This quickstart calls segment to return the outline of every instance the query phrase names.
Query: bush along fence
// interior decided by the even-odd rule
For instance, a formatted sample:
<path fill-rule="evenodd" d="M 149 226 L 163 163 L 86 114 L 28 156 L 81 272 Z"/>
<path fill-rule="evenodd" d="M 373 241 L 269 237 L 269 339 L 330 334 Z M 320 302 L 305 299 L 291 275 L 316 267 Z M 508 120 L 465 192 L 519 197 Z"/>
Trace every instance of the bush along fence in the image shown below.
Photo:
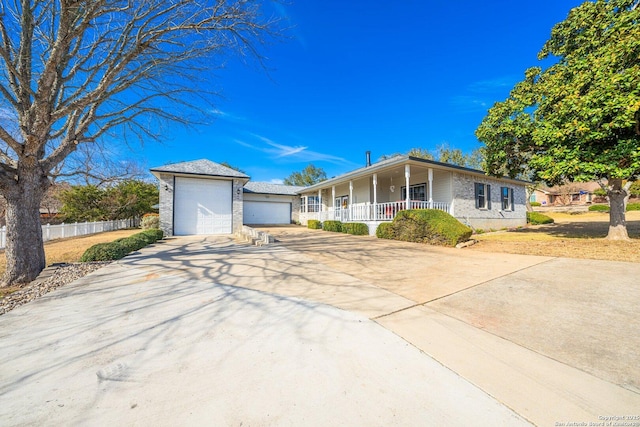
<path fill-rule="evenodd" d="M 135 227 L 139 226 L 139 219 L 128 219 L 122 220 L 92 222 L 76 223 L 53 225 L 47 224 L 42 226 L 43 241 L 48 241 L 56 239 L 80 236 Z M 6 225 L 0 229 L 0 249 L 5 248 L 6 244 Z"/>
<path fill-rule="evenodd" d="M 100 243 L 92 246 L 85 251 L 80 260 L 82 262 L 105 261 L 111 261 L 120 259 L 130 253 L 143 248 L 163 238 L 163 234 L 162 230 L 156 229 L 148 229 L 142 232 L 127 237 L 118 239 L 109 243 Z"/>

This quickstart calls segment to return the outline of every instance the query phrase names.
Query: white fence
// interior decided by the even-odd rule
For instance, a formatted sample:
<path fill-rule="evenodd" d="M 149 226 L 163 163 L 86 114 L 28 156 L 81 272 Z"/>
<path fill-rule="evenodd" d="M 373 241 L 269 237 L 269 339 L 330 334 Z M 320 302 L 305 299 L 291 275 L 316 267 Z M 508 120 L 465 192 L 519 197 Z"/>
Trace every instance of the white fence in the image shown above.
<path fill-rule="evenodd" d="M 127 219 L 123 220 L 76 223 L 53 225 L 48 224 L 42 226 L 43 241 L 86 235 L 134 227 L 138 226 L 138 219 Z M 0 249 L 5 248 L 6 244 L 6 225 L 0 229 Z"/>
<path fill-rule="evenodd" d="M 373 204 L 367 203 L 353 204 L 345 208 L 339 209 L 329 208 L 328 210 L 319 212 L 305 214 L 307 219 L 317 219 L 321 221 L 330 220 L 338 220 L 342 222 L 357 221 L 391 221 L 398 212 L 407 208 L 407 201 L 399 201 L 397 202 L 390 202 Z M 449 204 L 443 202 L 415 201 L 411 200 L 409 204 L 410 209 L 435 209 L 444 211 L 449 213 Z"/>

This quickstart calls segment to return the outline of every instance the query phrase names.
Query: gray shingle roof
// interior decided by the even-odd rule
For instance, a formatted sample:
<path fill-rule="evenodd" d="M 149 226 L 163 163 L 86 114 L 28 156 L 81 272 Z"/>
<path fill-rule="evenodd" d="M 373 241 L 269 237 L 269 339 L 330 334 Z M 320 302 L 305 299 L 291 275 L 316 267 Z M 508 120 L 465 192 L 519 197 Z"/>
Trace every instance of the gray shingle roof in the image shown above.
<path fill-rule="evenodd" d="M 248 179 L 250 177 L 243 173 L 206 159 L 202 159 L 198 160 L 172 164 L 151 168 L 152 173 L 153 172 L 178 173 L 187 174 L 209 176 L 218 176 L 240 178 Z"/>
<path fill-rule="evenodd" d="M 244 185 L 244 192 L 247 193 L 270 194 L 285 195 L 296 195 L 298 191 L 300 191 L 306 187 L 299 186 L 293 186 L 263 182 L 253 182 L 251 181 Z"/>

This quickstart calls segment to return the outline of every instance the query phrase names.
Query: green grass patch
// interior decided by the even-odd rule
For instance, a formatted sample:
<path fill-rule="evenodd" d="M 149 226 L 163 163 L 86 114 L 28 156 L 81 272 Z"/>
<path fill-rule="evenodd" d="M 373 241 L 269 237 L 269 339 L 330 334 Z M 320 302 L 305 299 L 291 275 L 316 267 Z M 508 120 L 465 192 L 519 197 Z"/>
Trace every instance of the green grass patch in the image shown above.
<path fill-rule="evenodd" d="M 554 223 L 554 219 L 546 215 L 542 214 L 538 212 L 527 212 L 527 222 L 533 225 L 547 224 Z"/>

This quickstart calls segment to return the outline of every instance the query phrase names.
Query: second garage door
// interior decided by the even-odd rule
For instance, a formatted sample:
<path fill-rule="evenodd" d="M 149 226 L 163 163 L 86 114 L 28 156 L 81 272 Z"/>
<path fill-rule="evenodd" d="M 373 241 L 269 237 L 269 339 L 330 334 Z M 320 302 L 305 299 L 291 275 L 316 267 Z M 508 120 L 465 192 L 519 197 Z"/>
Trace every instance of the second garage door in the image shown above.
<path fill-rule="evenodd" d="M 291 203 L 285 202 L 281 202 L 251 201 L 245 200 L 243 207 L 243 220 L 244 224 L 253 224 L 258 225 L 263 224 L 290 224 L 291 220 Z"/>
<path fill-rule="evenodd" d="M 174 235 L 232 234 L 232 181 L 176 177 L 175 185 L 174 214 Z"/>

